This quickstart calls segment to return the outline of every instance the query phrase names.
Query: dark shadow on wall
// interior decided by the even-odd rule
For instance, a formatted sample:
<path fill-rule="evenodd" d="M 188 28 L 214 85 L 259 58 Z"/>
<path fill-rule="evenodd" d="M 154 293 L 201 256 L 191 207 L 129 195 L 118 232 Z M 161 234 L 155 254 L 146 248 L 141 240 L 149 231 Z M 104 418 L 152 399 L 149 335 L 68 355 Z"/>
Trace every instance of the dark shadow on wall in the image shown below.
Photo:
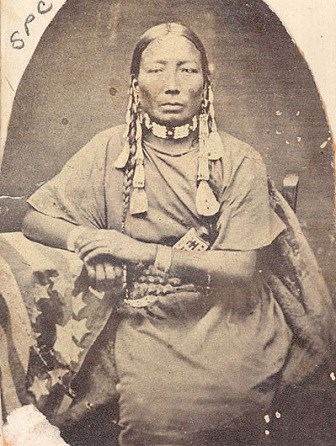
<path fill-rule="evenodd" d="M 41 184 L 56 174 L 67 160 L 96 133 L 108 127 L 123 122 L 126 106 L 129 68 L 132 50 L 139 36 L 149 27 L 162 21 L 180 21 L 193 28 L 203 40 L 214 66 L 214 83 L 217 119 L 221 128 L 254 146 L 262 154 L 271 176 L 279 186 L 286 173 L 293 171 L 300 175 L 298 216 L 330 285 L 334 288 L 336 280 L 333 253 L 333 180 L 331 138 L 325 116 L 313 78 L 299 51 L 278 19 L 262 1 L 205 0 L 201 2 L 186 0 L 143 0 L 140 7 L 138 0 L 104 0 L 98 1 L 68 0 L 45 32 L 23 77 L 17 92 L 10 123 L 2 170 L 1 194 L 13 197 L 27 197 Z M 1 231 L 19 230 L 25 207 L 24 199 L 4 198 L 0 200 Z"/>

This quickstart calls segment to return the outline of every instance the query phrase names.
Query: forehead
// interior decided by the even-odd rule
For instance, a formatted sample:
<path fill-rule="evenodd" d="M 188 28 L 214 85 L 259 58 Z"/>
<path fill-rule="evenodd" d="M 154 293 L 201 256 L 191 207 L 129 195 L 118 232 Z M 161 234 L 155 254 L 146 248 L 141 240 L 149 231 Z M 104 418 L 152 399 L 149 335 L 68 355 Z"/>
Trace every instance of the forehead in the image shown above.
<path fill-rule="evenodd" d="M 149 63 L 160 60 L 161 61 L 187 61 L 201 64 L 201 55 L 193 43 L 186 38 L 185 37 L 172 34 L 168 34 L 168 35 L 158 38 L 151 42 L 143 52 L 141 58 L 141 63 Z"/>

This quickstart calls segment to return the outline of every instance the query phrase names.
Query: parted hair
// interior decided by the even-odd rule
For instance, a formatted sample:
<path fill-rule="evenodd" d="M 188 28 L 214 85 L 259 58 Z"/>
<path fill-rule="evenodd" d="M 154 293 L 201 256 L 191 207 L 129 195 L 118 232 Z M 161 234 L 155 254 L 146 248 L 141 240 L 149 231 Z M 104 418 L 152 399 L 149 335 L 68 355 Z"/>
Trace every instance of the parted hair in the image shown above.
<path fill-rule="evenodd" d="M 210 74 L 208 61 L 205 49 L 203 44 L 197 35 L 189 28 L 179 23 L 163 23 L 150 28 L 141 36 L 134 49 L 130 69 L 131 78 L 129 92 L 129 100 L 126 118 L 127 127 L 126 134 L 127 144 L 129 144 L 129 157 L 125 169 L 123 188 L 123 215 L 122 219 L 124 232 L 125 227 L 125 223 L 129 207 L 133 180 L 136 164 L 136 156 L 139 144 L 142 144 L 139 140 L 139 135 L 141 135 L 141 125 L 139 105 L 137 96 L 134 89 L 135 81 L 139 74 L 142 54 L 149 44 L 155 40 L 168 35 L 171 33 L 180 36 L 184 37 L 192 43 L 200 53 L 204 80 L 204 88 L 210 86 Z"/>
<path fill-rule="evenodd" d="M 155 26 L 147 30 L 140 38 L 136 45 L 133 53 L 130 71 L 131 75 L 137 77 L 140 70 L 141 57 L 143 52 L 151 42 L 159 38 L 161 38 L 171 33 L 179 36 L 184 37 L 194 44 L 194 45 L 201 54 L 202 69 L 205 82 L 206 83 L 210 74 L 208 61 L 205 49 L 203 44 L 197 35 L 189 28 L 179 23 L 164 23 Z"/>

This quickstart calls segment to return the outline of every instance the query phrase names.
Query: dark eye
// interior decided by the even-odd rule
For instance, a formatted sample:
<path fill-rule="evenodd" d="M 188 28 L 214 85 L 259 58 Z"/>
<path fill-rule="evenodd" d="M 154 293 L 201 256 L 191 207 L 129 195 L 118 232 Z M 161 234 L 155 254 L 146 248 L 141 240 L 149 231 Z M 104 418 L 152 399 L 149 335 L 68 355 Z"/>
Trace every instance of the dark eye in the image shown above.
<path fill-rule="evenodd" d="M 187 74 L 198 73 L 198 69 L 196 68 L 187 67 L 183 67 L 181 70 L 183 71 L 181 72 L 187 73 Z"/>
<path fill-rule="evenodd" d="M 162 68 L 152 68 L 147 71 L 150 73 L 155 73 L 153 74 L 160 73 L 163 71 Z"/>

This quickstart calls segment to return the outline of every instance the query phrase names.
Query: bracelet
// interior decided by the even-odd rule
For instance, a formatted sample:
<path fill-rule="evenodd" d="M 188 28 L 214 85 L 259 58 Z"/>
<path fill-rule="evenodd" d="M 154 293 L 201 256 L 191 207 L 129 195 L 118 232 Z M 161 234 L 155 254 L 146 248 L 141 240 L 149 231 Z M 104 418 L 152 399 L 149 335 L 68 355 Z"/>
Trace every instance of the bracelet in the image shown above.
<path fill-rule="evenodd" d="M 76 226 L 69 234 L 66 243 L 67 249 L 70 251 L 75 252 L 75 243 L 79 236 L 86 231 L 87 227 L 81 226 Z"/>
<path fill-rule="evenodd" d="M 154 265 L 155 268 L 166 273 L 170 270 L 172 262 L 172 248 L 164 245 L 157 245 L 157 251 L 155 260 Z"/>

